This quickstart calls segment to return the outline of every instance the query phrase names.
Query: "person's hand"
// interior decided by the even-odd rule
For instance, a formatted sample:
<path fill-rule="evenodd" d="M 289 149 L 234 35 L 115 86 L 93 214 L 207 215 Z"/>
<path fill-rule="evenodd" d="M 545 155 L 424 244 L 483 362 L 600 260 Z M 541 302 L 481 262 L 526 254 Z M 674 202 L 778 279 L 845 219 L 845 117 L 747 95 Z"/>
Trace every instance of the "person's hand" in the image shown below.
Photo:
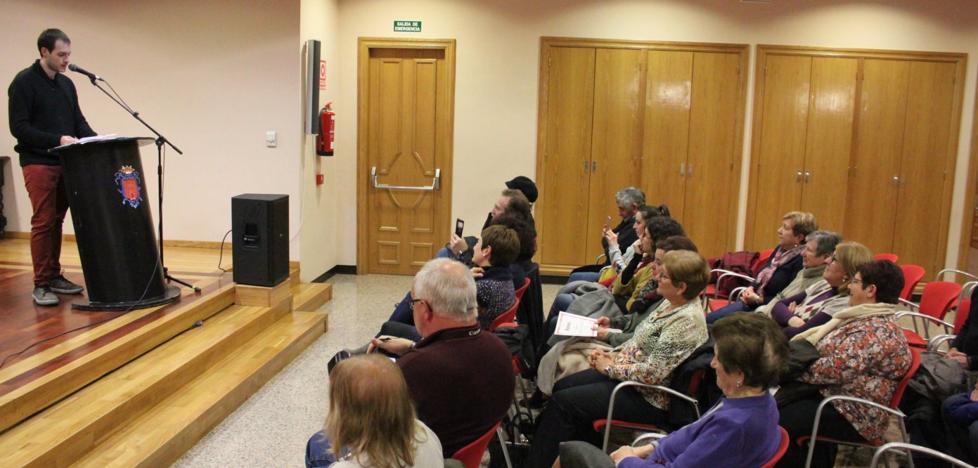
<path fill-rule="evenodd" d="M 368 347 L 368 353 L 372 353 L 378 348 L 395 355 L 400 356 L 404 354 L 413 348 L 415 344 L 413 341 L 406 339 L 387 336 L 381 336 L 372 339 Z"/>
<path fill-rule="evenodd" d="M 601 350 L 595 350 L 590 357 L 590 365 L 601 374 L 606 375 L 608 367 L 612 365 L 613 361 L 611 353 Z"/>
<path fill-rule="evenodd" d="M 794 313 L 796 309 L 798 303 L 792 302 L 787 307 L 790 312 Z"/>
<path fill-rule="evenodd" d="M 71 136 L 64 135 L 66 136 L 61 136 L 60 141 L 60 145 L 62 146 L 70 144 L 75 143 L 79 140 L 78 139 Z"/>
<path fill-rule="evenodd" d="M 609 246 L 610 247 L 618 248 L 618 236 L 615 232 L 610 229 L 604 229 L 604 236 Z"/>
<path fill-rule="evenodd" d="M 475 266 L 477 267 L 472 267 L 470 270 L 474 278 L 480 278 L 484 276 L 484 269 L 481 267 Z"/>
<path fill-rule="evenodd" d="M 610 318 L 606 316 L 601 316 L 603 317 L 599 317 L 595 323 L 598 327 L 609 327 L 611 323 L 611 322 Z"/>
<path fill-rule="evenodd" d="M 458 255 L 464 252 L 468 249 L 468 245 L 465 240 L 465 239 L 458 236 L 454 233 L 451 234 L 450 243 L 449 241 L 451 251 L 456 255 Z"/>
<path fill-rule="evenodd" d="M 636 448 L 636 447 L 626 445 L 619 448 L 610 455 L 615 464 L 618 464 L 622 459 L 634 456 L 634 457 L 645 458 L 652 453 L 654 447 L 650 445 Z"/>
<path fill-rule="evenodd" d="M 798 317 L 794 316 L 788 319 L 788 326 L 793 327 L 800 327 L 805 325 L 805 321 Z"/>
<path fill-rule="evenodd" d="M 962 353 L 960 353 L 952 356 L 948 353 L 948 357 L 957 362 L 963 367 L 966 368 L 968 367 L 968 356 Z"/>
<path fill-rule="evenodd" d="M 598 327 L 594 330 L 596 330 L 596 338 L 602 341 L 607 341 L 607 339 L 610 333 L 610 328 L 604 327 Z"/>
<path fill-rule="evenodd" d="M 978 383 L 976 383 L 975 389 L 970 393 L 969 399 L 974 402 L 978 402 Z"/>

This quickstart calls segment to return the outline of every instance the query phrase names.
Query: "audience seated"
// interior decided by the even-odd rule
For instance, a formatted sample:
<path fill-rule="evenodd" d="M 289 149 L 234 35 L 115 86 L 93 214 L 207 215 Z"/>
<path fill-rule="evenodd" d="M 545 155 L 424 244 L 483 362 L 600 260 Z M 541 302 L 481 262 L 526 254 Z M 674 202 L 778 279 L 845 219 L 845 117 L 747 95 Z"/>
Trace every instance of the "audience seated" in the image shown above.
<path fill-rule="evenodd" d="M 524 281 L 532 269 L 533 265 L 532 259 L 536 252 L 536 232 L 534 228 L 517 215 L 509 213 L 503 213 L 492 221 L 491 225 L 499 225 L 510 228 L 516 232 L 519 238 L 520 248 L 519 252 L 515 260 L 511 263 L 509 268 L 513 277 L 513 282 L 515 289 L 523 286 Z"/>
<path fill-rule="evenodd" d="M 965 456 L 973 463 L 978 462 L 978 384 L 971 391 L 950 396 L 943 403 L 944 412 L 952 426 L 952 437 L 959 440 L 956 445 L 967 449 Z"/>
<path fill-rule="evenodd" d="M 902 270 L 890 261 L 874 261 L 861 266 L 848 285 L 850 307 L 838 312 L 825 324 L 796 335 L 791 341 L 806 340 L 817 348 L 819 357 L 808 367 L 799 380 L 818 389 L 816 395 L 785 403 L 780 409 L 780 424 L 789 432 L 792 442 L 811 433 L 816 410 L 822 398 L 837 395 L 853 396 L 888 406 L 900 380 L 909 369 L 912 359 L 906 339 L 893 317 L 903 283 Z M 889 421 L 887 413 L 879 409 L 848 401 L 834 401 L 823 410 L 819 425 L 819 433 L 836 439 L 880 443 Z M 834 464 L 835 444 L 816 443 L 812 466 L 829 467 Z M 802 467 L 808 450 L 792 443 L 777 466 Z"/>
<path fill-rule="evenodd" d="M 768 300 L 764 298 L 772 298 L 787 286 L 802 268 L 802 260 L 801 255 L 807 235 L 817 229 L 815 217 L 811 213 L 803 212 L 788 212 L 782 219 L 781 225 L 777 231 L 780 242 L 760 271 L 753 285 L 742 292 L 738 300 L 709 314 L 706 321 L 711 324 L 723 317 L 735 312 L 746 311 L 753 311 Z"/>
<path fill-rule="evenodd" d="M 595 338 L 573 338 L 559 342 L 542 358 L 537 371 L 537 387 L 543 395 L 550 395 L 555 382 L 564 376 L 583 371 L 589 367 L 588 357 L 593 349 L 603 349 L 608 350 L 621 345 L 633 337 L 635 330 L 648 319 L 651 313 L 662 300 L 657 290 L 658 286 L 657 276 L 659 268 L 666 253 L 676 250 L 686 250 L 696 252 L 697 248 L 690 239 L 682 236 L 671 236 L 658 242 L 656 246 L 654 261 L 650 263 L 652 270 L 652 277 L 643 289 L 649 290 L 650 295 L 639 298 L 633 305 L 630 314 L 612 317 L 598 317 Z"/>
<path fill-rule="evenodd" d="M 760 467 L 778 451 L 781 439 L 776 402 L 767 390 L 777 383 L 788 354 L 786 340 L 771 320 L 759 314 L 736 314 L 717 322 L 712 331 L 715 341 L 715 356 L 711 364 L 717 374 L 717 383 L 724 396 L 718 403 L 698 420 L 666 436 L 655 446 L 623 446 L 609 456 L 595 446 L 581 442 L 568 442 L 560 446 L 560 457 L 555 467 L 572 468 L 629 468 L 669 466 L 676 467 Z"/>
<path fill-rule="evenodd" d="M 482 330 L 478 323 L 475 282 L 469 270 L 462 264 L 448 259 L 435 259 L 426 263 L 415 277 L 410 300 L 415 323 L 422 339 L 416 342 L 408 339 L 383 336 L 372 341 L 370 350 L 379 349 L 398 357 L 397 364 L 402 371 L 420 420 L 436 433 L 441 442 L 444 457 L 448 458 L 458 450 L 484 434 L 503 418 L 512 402 L 515 383 L 510 354 L 499 338 Z"/>
<path fill-rule="evenodd" d="M 423 467 L 439 467 L 443 465 L 443 451 L 438 436 L 427 426 L 417 419 L 403 374 L 393 362 L 380 355 L 365 355 L 346 360 L 338 364 L 330 376 L 329 411 L 324 430 L 317 433 L 307 442 L 306 467 L 363 468 L 388 467 L 392 468 Z"/>
<path fill-rule="evenodd" d="M 639 207 L 645 204 L 645 194 L 636 187 L 626 187 L 615 193 L 615 200 L 621 221 L 615 228 L 610 227 L 610 215 L 602 230 L 602 246 L 605 257 L 605 265 L 609 264 L 611 257 L 609 237 L 614 237 L 620 254 L 623 254 L 628 247 L 637 241 L 640 231 L 635 229 L 635 214 Z M 569 280 L 574 281 L 582 280 L 587 281 L 596 281 L 602 265 L 586 265 L 573 271 Z"/>
<path fill-rule="evenodd" d="M 848 286 L 861 266 L 874 260 L 871 251 L 861 244 L 854 242 L 846 242 L 838 245 L 829 257 L 829 264 L 823 274 L 823 280 L 814 284 L 801 293 L 782 300 L 771 309 L 770 315 L 782 328 L 789 339 L 811 328 L 822 325 L 830 320 L 836 312 L 849 307 Z"/>
<path fill-rule="evenodd" d="M 651 318 L 638 327 L 633 337 L 613 352 L 597 350 L 590 355 L 591 369 L 566 377 L 556 384 L 553 396 L 539 417 L 539 422 L 530 451 L 530 467 L 549 466 L 557 458 L 559 442 L 571 440 L 596 441 L 597 436 L 591 426 L 593 420 L 605 417 L 612 390 L 620 381 L 633 380 L 649 384 L 668 384 L 675 368 L 707 341 L 708 335 L 702 302 L 698 298 L 708 281 L 709 269 L 704 259 L 698 253 L 686 251 L 674 251 L 665 254 L 659 274 L 658 292 L 666 299 L 652 313 Z M 648 423 L 661 423 L 666 419 L 669 397 L 659 392 L 647 391 L 629 387 L 619 393 L 616 402 L 617 415 L 627 415 L 629 420 Z"/>
<path fill-rule="evenodd" d="M 977 286 L 972 292 L 969 314 L 962 328 L 951 343 L 951 347 L 947 353 L 947 357 L 956 361 L 962 365 L 965 369 L 973 371 L 978 370 L 978 322 L 978 290 Z"/>
<path fill-rule="evenodd" d="M 491 220 L 504 214 L 512 215 L 524 221 L 535 232 L 535 224 L 532 214 L 532 205 L 523 193 L 519 190 L 509 188 L 502 191 L 491 211 L 483 230 L 492 224 Z M 477 240 L 474 236 L 469 236 L 462 238 L 452 232 L 448 245 L 436 253 L 436 258 L 452 258 L 467 264 L 471 263 L 472 248 Z"/>
<path fill-rule="evenodd" d="M 823 273 L 830 261 L 836 246 L 842 241 L 841 236 L 833 232 L 819 230 L 811 233 L 806 237 L 805 247 L 802 252 L 802 269 L 788 285 L 765 304 L 757 308 L 756 312 L 769 313 L 771 308 L 783 299 L 802 293 L 809 287 L 823 279 Z"/>
<path fill-rule="evenodd" d="M 634 250 L 641 240 L 636 239 L 631 245 L 627 245 L 623 253 L 617 234 L 611 231 L 605 231 L 605 238 L 609 243 L 608 253 L 611 257 L 607 260 L 609 264 L 598 271 L 576 271 L 571 273 L 568 278 L 567 283 L 578 281 L 586 281 L 593 282 L 602 281 L 602 278 L 613 278 L 620 273 L 631 260 L 634 254 Z M 652 218 L 658 216 L 671 217 L 667 205 L 656 206 L 642 205 L 635 211 L 634 218 L 633 230 L 640 235 L 645 229 L 646 222 Z"/>

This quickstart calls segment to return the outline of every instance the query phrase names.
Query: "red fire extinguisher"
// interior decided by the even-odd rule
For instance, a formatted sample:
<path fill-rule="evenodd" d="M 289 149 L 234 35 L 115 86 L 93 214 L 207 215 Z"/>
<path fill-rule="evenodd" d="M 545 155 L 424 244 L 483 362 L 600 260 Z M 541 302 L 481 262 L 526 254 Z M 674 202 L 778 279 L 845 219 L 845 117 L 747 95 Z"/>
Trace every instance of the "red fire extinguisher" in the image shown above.
<path fill-rule="evenodd" d="M 327 102 L 324 106 L 319 115 L 320 121 L 320 128 L 316 140 L 316 147 L 317 155 L 324 156 L 333 156 L 334 152 L 333 147 L 335 135 L 335 114 L 331 109 L 331 102 Z"/>

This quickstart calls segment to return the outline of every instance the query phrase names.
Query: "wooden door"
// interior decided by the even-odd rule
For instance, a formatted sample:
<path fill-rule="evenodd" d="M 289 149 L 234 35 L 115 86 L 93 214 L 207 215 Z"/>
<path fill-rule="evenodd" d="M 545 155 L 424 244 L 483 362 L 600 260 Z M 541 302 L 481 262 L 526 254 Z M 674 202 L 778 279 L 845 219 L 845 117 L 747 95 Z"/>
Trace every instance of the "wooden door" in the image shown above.
<path fill-rule="evenodd" d="M 450 186 L 447 179 L 451 173 L 451 110 L 452 82 L 445 49 L 413 48 L 369 48 L 362 60 L 367 60 L 366 76 L 361 76 L 361 114 L 360 145 L 369 176 L 375 170 L 376 178 L 371 177 L 365 199 L 367 230 L 366 237 L 367 273 L 414 274 L 448 238 L 450 225 Z M 438 186 L 430 189 L 416 189 L 434 185 Z"/>
<path fill-rule="evenodd" d="M 547 87 L 541 90 L 541 164 L 537 182 L 541 191 L 540 206 L 536 210 L 540 238 L 539 253 L 541 263 L 562 266 L 571 269 L 592 261 L 594 257 L 587 258 L 585 240 L 588 232 L 587 213 L 589 205 L 589 177 L 591 160 L 592 114 L 595 73 L 595 48 L 550 47 L 543 72 L 547 76 L 540 81 Z"/>
<path fill-rule="evenodd" d="M 814 214 L 821 229 L 842 232 L 844 225 L 848 173 L 852 143 L 858 63 L 858 58 L 845 58 L 815 57 L 812 61 L 811 84 L 811 95 L 808 121 L 804 167 L 802 197 L 800 208 Z"/>
<path fill-rule="evenodd" d="M 692 96 L 690 109 L 688 154 L 686 166 L 683 216 L 681 220 L 687 233 L 696 244 L 701 254 L 708 258 L 718 256 L 732 249 L 734 241 L 730 227 L 737 224 L 735 191 L 728 189 L 736 186 L 741 173 L 737 155 L 741 149 L 738 143 L 740 100 L 740 55 L 731 53 L 698 52 L 693 56 L 692 77 Z"/>
<path fill-rule="evenodd" d="M 897 215 L 897 192 L 894 178 L 899 176 L 904 133 L 907 122 L 907 92 L 909 81 L 910 62 L 901 60 L 864 59 L 856 131 L 857 135 L 853 153 L 848 188 L 849 193 L 846 212 L 845 238 L 861 242 L 875 252 L 893 252 L 893 236 Z"/>
<path fill-rule="evenodd" d="M 943 267 L 946 239 L 947 225 L 948 206 L 945 200 L 950 198 L 952 166 L 954 162 L 948 150 L 953 132 L 951 126 L 953 119 L 956 67 L 955 63 L 915 61 L 910 64 L 907 100 L 907 114 L 899 173 L 898 217 L 894 234 L 893 251 L 900 255 L 901 262 L 918 264 L 935 273 Z"/>
<path fill-rule="evenodd" d="M 693 70 L 693 53 L 685 51 L 669 51 L 651 50 L 647 52 L 646 73 L 645 113 L 643 143 L 642 186 L 646 191 L 647 202 L 651 204 L 666 204 L 674 218 L 682 223 L 685 217 L 684 212 L 687 156 L 689 143 L 692 76 Z"/>
<path fill-rule="evenodd" d="M 769 248 L 777 243 L 776 231 L 785 212 L 798 209 L 801 201 L 801 184 L 806 144 L 812 62 L 810 57 L 772 54 L 766 56 L 762 72 L 762 80 L 759 105 L 755 105 L 755 113 L 760 106 L 760 122 L 755 121 L 755 127 L 751 196 L 748 206 L 748 230 L 744 247 L 753 251 Z"/>
<path fill-rule="evenodd" d="M 612 228 L 622 220 L 618 215 L 614 194 L 624 187 L 639 185 L 641 180 L 643 103 L 645 56 L 642 50 L 598 48 L 595 55 L 590 185 L 586 234 L 584 238 L 587 259 L 592 260 L 603 252 L 601 241 L 602 228 L 610 215 Z"/>

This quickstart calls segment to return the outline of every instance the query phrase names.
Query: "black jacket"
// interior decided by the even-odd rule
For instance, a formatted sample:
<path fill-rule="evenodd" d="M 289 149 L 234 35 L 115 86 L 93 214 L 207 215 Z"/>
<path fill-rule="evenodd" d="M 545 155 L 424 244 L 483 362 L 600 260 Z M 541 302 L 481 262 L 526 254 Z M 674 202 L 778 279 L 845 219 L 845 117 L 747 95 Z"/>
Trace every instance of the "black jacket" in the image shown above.
<path fill-rule="evenodd" d="M 20 155 L 21 167 L 32 164 L 53 165 L 61 165 L 59 155 L 49 154 L 47 150 L 59 146 L 61 137 L 66 135 L 81 138 L 95 135 L 80 110 L 76 88 L 71 80 L 59 72 L 52 80 L 48 78 L 38 60 L 34 64 L 18 73 L 8 88 L 8 114 L 11 133 L 18 140 L 15 149 Z"/>

